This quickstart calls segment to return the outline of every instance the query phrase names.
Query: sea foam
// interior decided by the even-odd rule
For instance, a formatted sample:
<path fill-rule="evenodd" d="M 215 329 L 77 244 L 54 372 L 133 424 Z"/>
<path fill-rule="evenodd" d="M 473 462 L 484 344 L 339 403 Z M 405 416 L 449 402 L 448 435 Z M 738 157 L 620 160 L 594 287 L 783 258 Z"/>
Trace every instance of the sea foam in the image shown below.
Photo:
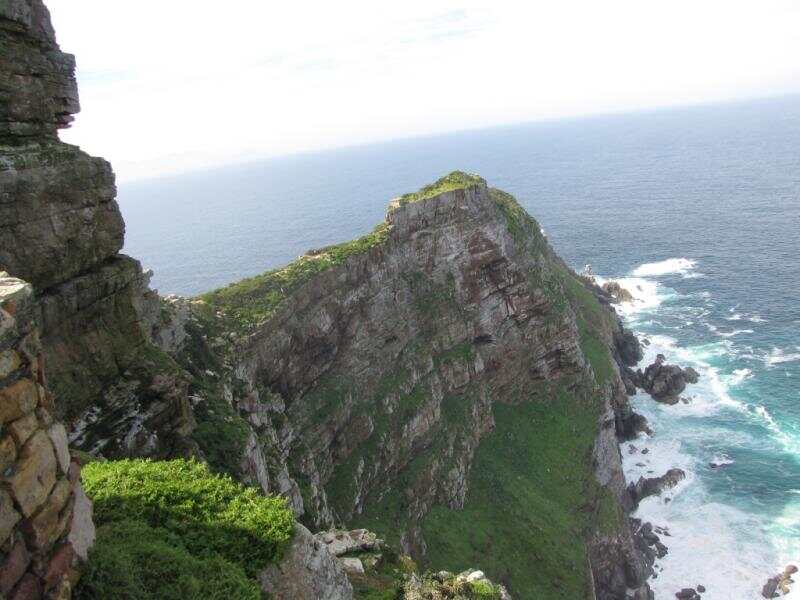
<path fill-rule="evenodd" d="M 632 275 L 636 277 L 656 277 L 671 274 L 677 274 L 686 275 L 696 267 L 696 261 L 685 258 L 672 258 L 661 261 L 643 264 L 633 270 Z"/>

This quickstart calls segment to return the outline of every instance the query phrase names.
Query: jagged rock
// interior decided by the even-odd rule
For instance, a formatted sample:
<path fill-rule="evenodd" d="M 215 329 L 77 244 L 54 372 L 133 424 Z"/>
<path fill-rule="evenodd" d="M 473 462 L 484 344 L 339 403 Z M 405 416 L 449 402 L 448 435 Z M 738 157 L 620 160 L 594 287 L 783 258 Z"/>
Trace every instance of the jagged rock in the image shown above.
<path fill-rule="evenodd" d="M 668 404 L 675 404 L 679 402 L 681 393 L 685 390 L 687 383 L 697 383 L 699 376 L 696 371 L 690 367 L 685 369 L 675 365 L 666 364 L 664 355 L 659 354 L 654 362 L 645 369 L 644 373 L 638 370 L 636 385 L 646 391 L 656 400 Z"/>
<path fill-rule="evenodd" d="M 684 588 L 675 594 L 674 596 L 680 600 L 700 600 L 700 596 L 697 593 L 694 588 Z"/>
<path fill-rule="evenodd" d="M 616 281 L 610 281 L 603 283 L 602 288 L 613 300 L 611 301 L 618 303 L 627 302 L 631 302 L 634 298 L 630 291 L 624 288 Z"/>
<path fill-rule="evenodd" d="M 294 600 L 302 598 L 325 600 L 352 600 L 353 590 L 341 562 L 332 555 L 326 545 L 313 536 L 304 526 L 296 523 L 294 537 L 281 562 L 275 565 L 271 565 L 259 574 L 259 580 L 265 593 L 275 600 Z"/>
<path fill-rule="evenodd" d="M 782 595 L 790 594 L 791 586 L 794 582 L 791 576 L 798 572 L 798 568 L 794 565 L 788 565 L 782 573 L 768 579 L 762 589 L 762 596 L 765 598 L 776 598 Z"/>
<path fill-rule="evenodd" d="M 359 558 L 355 557 L 344 557 L 340 559 L 342 563 L 344 569 L 347 574 L 352 575 L 359 575 L 364 574 L 365 570 L 362 562 Z"/>
<path fill-rule="evenodd" d="M 334 530 L 316 534 L 316 536 L 329 550 L 333 555 L 339 557 L 351 552 L 375 550 L 379 550 L 384 542 L 375 534 L 364 529 L 357 529 L 349 531 Z"/>
<path fill-rule="evenodd" d="M 664 475 L 658 477 L 650 478 L 640 477 L 638 481 L 629 485 L 629 492 L 637 505 L 644 498 L 654 495 L 659 495 L 664 491 L 674 487 L 687 476 L 683 470 L 675 468 L 670 470 Z"/>

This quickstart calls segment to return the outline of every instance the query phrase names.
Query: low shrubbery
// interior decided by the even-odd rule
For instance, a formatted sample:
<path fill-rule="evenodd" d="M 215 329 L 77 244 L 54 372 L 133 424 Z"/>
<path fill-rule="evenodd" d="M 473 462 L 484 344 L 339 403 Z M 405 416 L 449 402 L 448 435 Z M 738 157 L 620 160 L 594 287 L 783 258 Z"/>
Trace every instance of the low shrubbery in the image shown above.
<path fill-rule="evenodd" d="M 196 557 L 187 550 L 179 536 L 163 528 L 153 528 L 142 522 L 123 520 L 104 525 L 99 528 L 95 547 L 74 596 L 78 600 L 107 600 L 111 598 L 119 600 L 261 600 L 261 592 L 256 582 L 248 578 L 241 566 L 232 563 L 219 556 Z"/>
<path fill-rule="evenodd" d="M 267 564 L 280 559 L 293 531 L 294 517 L 283 498 L 262 496 L 256 489 L 244 487 L 226 476 L 212 474 L 206 466 L 196 461 L 119 460 L 85 465 L 82 475 L 84 487 L 94 503 L 95 521 L 99 526 L 98 540 L 90 558 L 90 564 L 80 586 L 80 598 L 180 598 L 184 600 L 206 598 L 250 599 L 259 597 L 258 586 L 250 579 Z M 104 596 L 110 589 L 119 590 Z"/>

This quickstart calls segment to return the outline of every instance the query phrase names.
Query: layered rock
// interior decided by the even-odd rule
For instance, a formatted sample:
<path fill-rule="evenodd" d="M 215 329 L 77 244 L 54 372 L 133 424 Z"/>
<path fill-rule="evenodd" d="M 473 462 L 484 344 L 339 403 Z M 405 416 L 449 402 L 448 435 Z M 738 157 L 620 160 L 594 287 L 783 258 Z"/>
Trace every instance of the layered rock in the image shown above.
<path fill-rule="evenodd" d="M 0 478 L 0 594 L 12 600 L 26 598 L 67 598 L 77 578 L 79 563 L 86 560 L 88 551 L 94 539 L 94 528 L 91 518 L 91 505 L 79 484 L 80 465 L 71 460 L 64 425 L 55 419 L 54 397 L 47 387 L 36 316 L 36 301 L 30 284 L 0 272 Z"/>
<path fill-rule="evenodd" d="M 328 546 L 310 533 L 304 526 L 297 524 L 292 542 L 283 560 L 278 564 L 269 566 L 259 576 L 263 591 L 276 600 L 293 600 L 301 598 L 313 598 L 321 600 L 353 600 L 353 589 L 342 565 L 329 550 Z"/>
<path fill-rule="evenodd" d="M 631 507 L 616 440 L 627 400 L 616 362 L 615 336 L 625 335 L 613 311 L 600 305 L 595 287 L 577 278 L 553 253 L 535 222 L 507 194 L 488 188 L 481 178 L 459 175 L 461 184 L 421 198 L 402 199 L 390 205 L 386 221 L 373 234 L 351 243 L 315 251 L 285 268 L 204 296 L 194 309 L 200 333 L 187 342 L 181 362 L 196 373 L 209 372 L 226 381 L 227 396 L 249 428 L 246 446 L 250 473 L 266 490 L 285 493 L 305 522 L 315 528 L 359 521 L 402 544 L 403 549 L 422 561 L 442 550 L 429 515 L 467 510 L 475 462 L 487 436 L 508 435 L 496 430 L 498 407 L 552 407 L 552 418 L 577 409 L 587 430 L 586 456 L 574 464 L 576 478 L 586 479 L 597 518 L 611 520 L 589 538 L 597 598 L 624 598 L 625 589 L 641 586 L 647 574 L 622 507 Z M 222 360 L 208 360 L 214 353 L 225 355 Z"/>
<path fill-rule="evenodd" d="M 177 366 L 151 345 L 152 322 L 159 319 L 160 301 L 148 288 L 148 278 L 138 262 L 118 253 L 123 246 L 124 224 L 117 204 L 113 171 L 105 160 L 91 157 L 76 147 L 59 142 L 56 130 L 69 125 L 79 108 L 73 57 L 59 51 L 46 6 L 39 0 L 12 0 L 0 4 L 0 108 L 0 268 L 33 284 L 51 388 L 58 399 L 54 414 L 67 422 L 72 442 L 81 448 L 111 456 L 142 455 L 162 456 L 191 453 L 194 445 L 187 439 L 193 425 L 185 384 L 176 374 Z"/>

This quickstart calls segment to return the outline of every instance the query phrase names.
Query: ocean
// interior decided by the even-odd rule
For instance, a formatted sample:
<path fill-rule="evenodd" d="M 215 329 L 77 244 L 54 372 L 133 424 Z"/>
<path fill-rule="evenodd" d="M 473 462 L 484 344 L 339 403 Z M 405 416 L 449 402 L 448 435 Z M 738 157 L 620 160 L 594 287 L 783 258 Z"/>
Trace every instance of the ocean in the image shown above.
<path fill-rule="evenodd" d="M 649 342 L 643 368 L 660 352 L 672 362 L 697 369 L 701 382 L 686 389 L 688 404 L 662 405 L 641 394 L 633 399 L 636 408 L 648 417 L 655 433 L 622 446 L 628 479 L 661 474 L 673 466 L 684 469 L 689 477 L 669 493 L 644 500 L 635 515 L 667 529 L 668 556 L 658 561 L 652 585 L 658 600 L 669 600 L 682 587 L 706 586 L 705 600 L 756 600 L 767 577 L 800 560 L 800 97 L 795 97 L 535 123 L 287 157 L 171 177 L 120 184 L 119 199 L 127 224 L 126 251 L 154 270 L 153 284 L 163 293 L 195 294 L 282 265 L 309 249 L 356 237 L 382 220 L 389 200 L 456 169 L 479 173 L 492 185 L 512 192 L 541 225 L 558 253 L 579 271 L 587 262 L 600 277 L 618 279 L 636 298 L 619 309 L 629 327 Z M 799 582 L 787 598 L 800 598 Z"/>

